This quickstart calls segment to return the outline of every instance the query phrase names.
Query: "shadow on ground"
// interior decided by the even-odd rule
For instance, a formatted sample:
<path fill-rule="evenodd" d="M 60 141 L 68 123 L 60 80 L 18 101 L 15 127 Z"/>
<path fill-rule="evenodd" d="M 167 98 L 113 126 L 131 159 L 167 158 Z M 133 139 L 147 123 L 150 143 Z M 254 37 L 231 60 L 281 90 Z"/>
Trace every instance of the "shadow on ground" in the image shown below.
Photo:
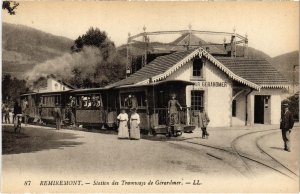
<path fill-rule="evenodd" d="M 278 147 L 269 147 L 276 150 L 280 150 L 283 151 L 285 149 Z"/>
<path fill-rule="evenodd" d="M 77 141 L 73 141 L 82 137 L 72 133 L 60 132 L 59 133 L 53 129 L 43 129 L 27 127 L 26 128 L 22 128 L 21 133 L 15 133 L 13 130 L 13 126 L 2 126 L 2 155 L 12 154 L 29 153 L 43 150 L 58 149 L 62 149 L 65 147 L 75 147 L 84 143 Z"/>

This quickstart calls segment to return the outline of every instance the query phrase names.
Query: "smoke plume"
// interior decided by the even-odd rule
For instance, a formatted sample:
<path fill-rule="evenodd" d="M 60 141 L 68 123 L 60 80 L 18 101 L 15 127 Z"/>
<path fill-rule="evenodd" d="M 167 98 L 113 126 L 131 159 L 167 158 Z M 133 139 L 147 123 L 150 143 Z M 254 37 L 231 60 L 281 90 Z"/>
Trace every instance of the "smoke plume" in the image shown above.
<path fill-rule="evenodd" d="M 87 77 L 95 73 L 98 63 L 99 65 L 103 61 L 103 57 L 101 51 L 96 47 L 84 47 L 81 52 L 75 53 L 67 53 L 62 56 L 46 61 L 35 66 L 31 71 L 26 74 L 28 81 L 34 81 L 41 77 L 45 77 L 51 74 L 56 76 L 61 79 L 66 79 L 66 80 L 70 79 L 74 76 L 73 72 L 76 68 L 76 71 L 80 72 L 82 77 Z"/>

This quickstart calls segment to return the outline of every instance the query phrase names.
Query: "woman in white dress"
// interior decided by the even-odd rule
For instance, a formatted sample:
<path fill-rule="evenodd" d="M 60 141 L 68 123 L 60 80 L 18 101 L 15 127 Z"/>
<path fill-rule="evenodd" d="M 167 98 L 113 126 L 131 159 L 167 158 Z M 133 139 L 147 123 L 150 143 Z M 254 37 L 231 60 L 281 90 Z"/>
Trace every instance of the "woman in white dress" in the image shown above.
<path fill-rule="evenodd" d="M 118 137 L 118 138 L 122 139 L 127 138 L 129 138 L 129 132 L 127 122 L 128 124 L 128 115 L 125 111 L 125 109 L 122 109 L 120 114 L 117 117 L 118 121 L 119 119 Z"/>
<path fill-rule="evenodd" d="M 139 126 L 140 122 L 140 118 L 139 114 L 137 114 L 135 107 L 134 109 L 133 107 L 132 112 L 130 119 L 130 138 L 132 139 L 136 139 L 136 140 L 140 139 L 140 130 Z"/>

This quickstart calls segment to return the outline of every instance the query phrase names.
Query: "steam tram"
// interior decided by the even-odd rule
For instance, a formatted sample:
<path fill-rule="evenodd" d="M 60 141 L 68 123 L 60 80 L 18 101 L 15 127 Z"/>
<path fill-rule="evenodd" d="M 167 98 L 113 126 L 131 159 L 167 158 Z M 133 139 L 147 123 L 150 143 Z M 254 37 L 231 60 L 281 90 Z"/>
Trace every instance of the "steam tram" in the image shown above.
<path fill-rule="evenodd" d="M 70 108 L 74 115 L 75 125 L 92 126 L 99 128 L 116 128 L 117 120 L 117 116 L 121 109 L 125 109 L 130 117 L 130 107 L 128 104 L 128 97 L 133 96 L 136 98 L 137 112 L 140 116 L 141 121 L 140 126 L 142 132 L 154 135 L 159 134 L 166 134 L 170 126 L 175 132 L 175 136 L 181 135 L 182 132 L 190 132 L 194 130 L 197 122 L 196 114 L 191 107 L 186 107 L 186 86 L 195 84 L 192 82 L 177 80 L 167 80 L 148 84 L 134 85 L 124 85 L 116 87 L 106 88 L 77 89 L 59 92 L 35 93 L 30 93 L 21 95 L 21 100 L 27 99 L 28 103 L 29 116 L 33 121 L 40 117 L 45 123 L 54 121 L 53 112 L 55 104 L 59 104 L 63 115 L 63 119 L 66 123 L 70 122 L 70 117 L 68 114 Z M 177 119 L 177 123 L 170 125 L 170 117 L 168 111 L 168 104 L 171 94 L 176 94 L 178 102 L 182 105 L 182 110 L 178 109 Z"/>

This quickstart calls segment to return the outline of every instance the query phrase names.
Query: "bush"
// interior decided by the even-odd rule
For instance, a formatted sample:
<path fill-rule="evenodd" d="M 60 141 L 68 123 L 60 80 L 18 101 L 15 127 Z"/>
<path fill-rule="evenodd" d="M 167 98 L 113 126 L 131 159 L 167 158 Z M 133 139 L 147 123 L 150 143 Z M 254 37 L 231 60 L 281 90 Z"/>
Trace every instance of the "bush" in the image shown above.
<path fill-rule="evenodd" d="M 283 109 L 283 104 L 288 104 L 289 106 L 289 110 L 293 113 L 295 121 L 299 121 L 299 92 L 298 92 L 292 96 L 288 97 L 287 99 L 283 100 L 281 104 L 282 111 L 283 113 L 284 107 Z"/>

